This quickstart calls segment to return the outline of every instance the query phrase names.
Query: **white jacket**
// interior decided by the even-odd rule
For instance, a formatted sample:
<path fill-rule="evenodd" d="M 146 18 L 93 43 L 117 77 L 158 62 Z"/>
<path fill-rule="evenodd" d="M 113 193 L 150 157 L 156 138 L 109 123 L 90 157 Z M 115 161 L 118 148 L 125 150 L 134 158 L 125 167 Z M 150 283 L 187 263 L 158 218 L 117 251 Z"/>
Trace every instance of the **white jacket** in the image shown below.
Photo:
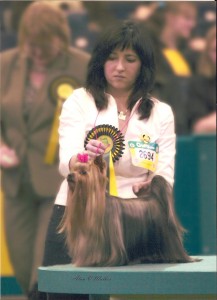
<path fill-rule="evenodd" d="M 127 130 L 125 134 L 125 149 L 122 156 L 114 165 L 117 184 L 118 196 L 125 198 L 129 198 L 136 197 L 132 190 L 132 186 L 134 183 L 146 181 L 148 177 L 158 174 L 163 176 L 172 186 L 174 182 L 174 168 L 176 136 L 174 130 L 174 116 L 170 106 L 152 97 L 154 105 L 149 119 L 139 120 L 135 105 L 131 113 L 131 118 L 128 124 Z M 87 93 L 84 88 L 79 88 L 74 91 L 64 103 L 60 117 L 59 136 L 60 149 L 59 156 L 60 160 L 59 169 L 60 173 L 66 178 L 69 173 L 69 161 L 72 156 L 84 151 L 84 141 L 88 132 L 95 126 L 102 124 L 109 124 L 121 130 L 119 127 L 116 100 L 109 94 L 109 104 L 107 109 L 98 113 L 95 103 L 91 95 Z M 142 134 L 147 134 L 150 138 L 150 142 L 156 142 L 159 146 L 159 151 L 158 162 L 156 170 L 151 174 L 147 169 L 133 165 L 128 145 L 128 141 L 139 141 Z M 56 197 L 55 204 L 66 205 L 67 192 L 68 186 L 65 178 Z"/>

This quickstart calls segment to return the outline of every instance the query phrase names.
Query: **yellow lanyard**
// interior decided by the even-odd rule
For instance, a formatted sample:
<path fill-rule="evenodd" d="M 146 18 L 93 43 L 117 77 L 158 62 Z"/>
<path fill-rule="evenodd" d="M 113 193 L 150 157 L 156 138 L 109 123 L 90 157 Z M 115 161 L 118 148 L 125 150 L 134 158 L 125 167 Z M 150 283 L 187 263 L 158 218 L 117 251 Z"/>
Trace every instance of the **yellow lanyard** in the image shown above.
<path fill-rule="evenodd" d="M 189 66 L 187 62 L 180 52 L 178 50 L 165 48 L 163 51 L 163 53 L 170 65 L 175 75 L 180 76 L 188 77 L 191 75 L 191 71 Z"/>

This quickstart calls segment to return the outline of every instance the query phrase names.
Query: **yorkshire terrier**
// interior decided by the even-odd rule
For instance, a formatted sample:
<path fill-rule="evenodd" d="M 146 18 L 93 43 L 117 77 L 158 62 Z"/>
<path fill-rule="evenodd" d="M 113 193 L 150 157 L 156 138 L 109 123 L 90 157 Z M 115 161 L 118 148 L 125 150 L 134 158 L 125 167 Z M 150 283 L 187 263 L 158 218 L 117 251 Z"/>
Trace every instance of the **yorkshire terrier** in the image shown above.
<path fill-rule="evenodd" d="M 174 208 L 172 188 L 162 176 L 158 175 L 154 176 L 151 182 L 149 189 L 143 195 L 141 192 L 138 198 L 126 199 L 109 195 L 107 191 L 108 182 L 106 163 L 102 156 L 95 157 L 95 160 L 81 159 L 81 154 L 72 171 L 68 176 L 68 194 L 66 210 L 61 225 L 60 232 L 65 232 L 69 253 L 72 258 L 72 263 L 76 266 L 117 266 L 135 263 L 177 263 L 192 262 L 196 260 L 189 256 L 185 250 L 182 242 L 184 230 L 177 218 Z"/>

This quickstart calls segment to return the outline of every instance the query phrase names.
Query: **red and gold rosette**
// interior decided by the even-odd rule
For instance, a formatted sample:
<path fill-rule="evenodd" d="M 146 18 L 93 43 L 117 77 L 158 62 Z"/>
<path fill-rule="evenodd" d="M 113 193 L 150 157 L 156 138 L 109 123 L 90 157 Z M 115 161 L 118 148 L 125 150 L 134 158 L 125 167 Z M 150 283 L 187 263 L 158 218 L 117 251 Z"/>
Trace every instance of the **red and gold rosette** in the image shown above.
<path fill-rule="evenodd" d="M 102 124 L 95 127 L 91 130 L 88 133 L 84 143 L 85 149 L 87 144 L 91 139 L 101 140 L 100 141 L 107 146 L 104 156 L 105 160 L 107 160 L 108 168 L 107 167 L 108 172 L 109 184 L 109 191 L 110 195 L 117 196 L 117 188 L 115 175 L 114 164 L 115 161 L 119 160 L 123 153 L 125 146 L 123 133 L 115 127 L 111 125 L 106 124 Z"/>
<path fill-rule="evenodd" d="M 58 135 L 59 119 L 59 115 L 60 115 L 63 103 L 69 96 L 74 90 L 74 89 L 78 87 L 78 83 L 72 78 L 69 76 L 60 76 L 52 81 L 49 88 L 49 94 L 51 98 L 56 104 L 56 108 L 50 135 L 45 155 L 45 163 L 48 164 L 53 164 L 56 154 L 58 142 Z"/>

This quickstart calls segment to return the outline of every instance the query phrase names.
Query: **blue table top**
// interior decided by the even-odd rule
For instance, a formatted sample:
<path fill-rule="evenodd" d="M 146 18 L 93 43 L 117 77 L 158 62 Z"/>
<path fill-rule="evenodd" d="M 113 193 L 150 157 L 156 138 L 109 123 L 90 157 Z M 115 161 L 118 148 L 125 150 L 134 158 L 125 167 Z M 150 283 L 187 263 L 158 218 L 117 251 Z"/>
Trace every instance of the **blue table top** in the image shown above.
<path fill-rule="evenodd" d="M 146 264 L 115 267 L 76 267 L 71 264 L 46 267 L 39 267 L 39 290 L 48 292 L 59 293 L 64 293 L 113 294 L 212 294 L 216 294 L 216 256 L 198 256 L 203 261 L 191 263 L 169 264 Z"/>

